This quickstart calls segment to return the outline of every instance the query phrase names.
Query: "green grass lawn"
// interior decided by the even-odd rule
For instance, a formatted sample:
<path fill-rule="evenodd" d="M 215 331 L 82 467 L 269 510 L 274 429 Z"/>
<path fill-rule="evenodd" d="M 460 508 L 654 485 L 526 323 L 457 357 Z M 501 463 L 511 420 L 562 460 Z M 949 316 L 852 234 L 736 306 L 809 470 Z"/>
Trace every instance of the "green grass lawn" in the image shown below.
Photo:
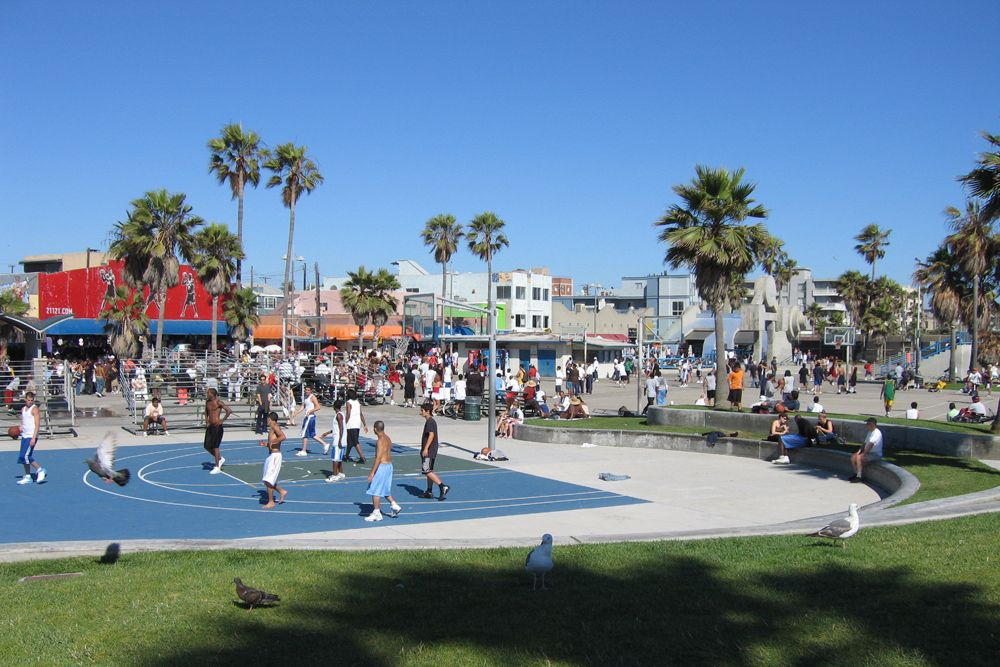
<path fill-rule="evenodd" d="M 534 592 L 523 570 L 524 549 L 363 552 L 282 552 L 236 551 L 126 554 L 114 565 L 100 565 L 94 557 L 0 565 L 0 586 L 5 593 L 0 652 L 5 665 L 110 665 L 297 664 L 441 666 L 469 665 L 995 665 L 1000 632 L 1000 564 L 996 550 L 1000 513 L 940 522 L 863 530 L 842 547 L 802 536 L 576 546 L 556 544 L 552 590 Z M 279 606 L 248 611 L 235 602 L 233 576 L 282 596 Z M 75 571 L 85 575 L 71 579 L 16 583 L 22 576 Z"/>
<path fill-rule="evenodd" d="M 918 492 L 901 504 L 905 504 L 965 494 L 989 489 L 1000 485 L 1000 472 L 974 459 L 946 456 L 910 451 L 897 451 L 887 455 L 884 460 L 902 467 L 916 476 L 922 485 Z M 562 421 L 558 420 L 526 420 L 526 424 L 559 428 L 582 429 L 651 431 L 701 435 L 711 429 L 707 427 L 695 427 L 664 425 L 648 425 L 644 417 L 601 417 L 587 420 Z M 857 451 L 857 445 L 825 446 L 825 448 L 848 452 Z M 740 432 L 740 438 L 762 439 L 765 433 Z"/>

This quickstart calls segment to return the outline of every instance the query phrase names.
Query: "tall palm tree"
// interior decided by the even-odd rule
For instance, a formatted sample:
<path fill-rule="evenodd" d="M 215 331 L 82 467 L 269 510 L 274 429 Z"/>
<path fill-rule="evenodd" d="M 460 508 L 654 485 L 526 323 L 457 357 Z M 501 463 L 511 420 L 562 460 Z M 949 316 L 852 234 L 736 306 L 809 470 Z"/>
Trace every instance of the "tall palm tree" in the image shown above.
<path fill-rule="evenodd" d="M 995 270 L 993 264 L 1000 249 L 1000 244 L 995 234 L 992 221 L 985 217 L 978 202 L 969 200 L 964 213 L 955 207 L 945 208 L 945 214 L 953 231 L 945 240 L 952 247 L 960 269 L 972 283 L 972 302 L 975 310 L 971 318 L 971 332 L 972 336 L 969 369 L 979 364 L 978 353 L 979 324 L 985 313 L 980 301 L 983 285 L 983 279 L 988 269 Z"/>
<path fill-rule="evenodd" d="M 486 211 L 474 217 L 469 223 L 465 235 L 468 249 L 487 264 L 487 310 L 491 313 L 487 317 L 488 322 L 487 335 L 492 339 L 494 324 L 493 312 L 495 299 L 495 294 L 493 283 L 492 261 L 496 253 L 505 247 L 509 247 L 509 241 L 503 232 L 506 223 L 494 213 L 490 211 Z M 490 363 L 492 367 L 489 376 L 491 382 L 496 368 L 495 350 L 491 350 Z"/>
<path fill-rule="evenodd" d="M 238 218 L 237 235 L 240 249 L 243 250 L 244 195 L 247 184 L 257 188 L 260 180 L 260 166 L 263 148 L 259 135 L 252 131 L 244 131 L 241 124 L 230 124 L 221 128 L 220 137 L 209 140 L 208 147 L 211 153 L 209 172 L 215 174 L 220 184 L 228 182 L 232 193 L 232 198 L 238 201 Z M 242 285 L 242 256 L 236 259 L 236 278 L 238 286 Z"/>
<path fill-rule="evenodd" d="M 421 237 L 425 245 L 433 251 L 436 262 L 440 263 L 442 267 L 442 298 L 447 298 L 447 265 L 453 255 L 457 250 L 459 242 L 464 234 L 462 227 L 451 214 L 440 214 L 428 220 L 421 233 Z M 442 306 L 440 313 L 440 335 L 444 334 L 444 307 Z"/>
<path fill-rule="evenodd" d="M 805 313 L 806 317 L 810 320 L 813 330 L 822 336 L 828 323 L 827 319 L 823 311 L 822 306 L 818 303 L 814 302 L 806 308 Z"/>
<path fill-rule="evenodd" d="M 123 278 L 126 284 L 137 289 L 148 286 L 151 296 L 155 296 L 158 311 L 156 345 L 157 353 L 162 349 L 167 290 L 178 283 L 179 257 L 190 263 L 194 257 L 194 231 L 203 224 L 203 219 L 194 215 L 184 193 L 169 193 L 164 189 L 147 192 L 145 196 L 131 202 L 132 209 L 128 211 L 126 221 L 116 223 L 109 251 L 110 257 L 124 261 Z"/>
<path fill-rule="evenodd" d="M 792 259 L 784 249 L 784 242 L 778 238 L 772 237 L 761 259 L 761 266 L 765 273 L 774 279 L 777 293 L 780 295 L 783 288 L 788 287 L 797 268 L 797 261 Z M 787 300 L 791 301 L 791 296 L 789 292 Z"/>
<path fill-rule="evenodd" d="M 286 312 L 291 303 L 291 290 L 295 212 L 296 203 L 303 192 L 308 194 L 325 181 L 314 162 L 306 153 L 307 147 L 286 143 L 276 147 L 274 151 L 265 153 L 264 167 L 273 173 L 266 185 L 270 187 L 282 186 L 282 200 L 285 207 L 289 209 L 289 229 L 283 285 Z"/>
<path fill-rule="evenodd" d="M 226 225 L 214 223 L 203 228 L 195 235 L 196 253 L 193 264 L 207 293 L 212 296 L 212 328 L 211 351 L 217 350 L 217 326 L 219 297 L 231 291 L 231 284 L 237 271 L 237 264 L 244 256 L 238 236 L 232 234 Z"/>
<path fill-rule="evenodd" d="M 343 284 L 339 291 L 342 304 L 351 315 L 353 320 L 358 327 L 358 350 L 363 350 L 363 338 L 364 328 L 372 318 L 372 313 L 378 309 L 374 296 L 376 280 L 376 274 L 369 271 L 362 264 L 357 270 L 347 272 L 348 278 Z"/>
<path fill-rule="evenodd" d="M 235 341 L 242 342 L 248 339 L 252 328 L 260 323 L 260 317 L 257 311 L 257 299 L 252 287 L 234 289 L 225 301 L 223 307 L 223 317 L 227 323 L 230 337 Z"/>
<path fill-rule="evenodd" d="M 371 284 L 372 293 L 370 317 L 374 327 L 372 345 L 373 351 L 378 345 L 381 328 L 396 311 L 399 302 L 392 292 L 401 289 L 398 279 L 385 268 L 381 268 L 373 274 Z"/>
<path fill-rule="evenodd" d="M 983 131 L 981 136 L 989 143 L 994 150 L 981 153 L 977 161 L 978 166 L 967 174 L 958 179 L 966 185 L 972 196 L 980 198 L 984 200 L 980 215 L 987 220 L 993 221 L 1000 217 L 1000 135 L 993 135 Z"/>
<path fill-rule="evenodd" d="M 8 289 L 0 292 L 0 314 L 20 315 L 28 311 L 29 305 L 16 295 L 13 290 Z M 13 326 L 4 322 L 0 322 L 0 363 L 7 359 L 8 347 L 11 341 L 17 334 Z"/>
<path fill-rule="evenodd" d="M 962 304 L 971 298 L 968 284 L 958 267 L 958 262 L 949 244 L 943 243 L 922 262 L 918 263 L 913 275 L 915 281 L 926 289 L 930 296 L 930 307 L 936 319 L 947 324 L 950 334 L 949 369 L 948 368 L 949 381 L 955 381 L 956 332 Z"/>
<path fill-rule="evenodd" d="M 697 164 L 695 178 L 688 184 L 676 184 L 672 189 L 682 202 L 671 205 L 656 225 L 664 228 L 658 238 L 668 246 L 664 261 L 675 269 L 685 265 L 694 275 L 696 287 L 702 299 L 706 301 L 714 312 L 715 336 L 719 394 L 725 395 L 729 387 L 724 365 L 726 358 L 723 319 L 723 305 L 733 283 L 742 283 L 747 273 L 760 263 L 773 242 L 763 223 L 743 224 L 747 218 L 765 219 L 769 213 L 751 197 L 756 185 L 742 180 L 745 171 L 741 168 L 731 172 L 724 168 L 715 169 Z"/>
<path fill-rule="evenodd" d="M 862 320 L 868 304 L 870 280 L 867 276 L 855 270 L 848 270 L 837 279 L 837 289 L 843 301 L 851 322 L 852 327 L 863 330 Z M 865 335 L 865 345 L 867 345 L 867 333 Z"/>
<path fill-rule="evenodd" d="M 98 317 L 105 322 L 105 331 L 109 336 L 112 351 L 121 359 L 135 358 L 139 352 L 139 337 L 148 334 L 149 319 L 145 312 L 145 302 L 139 291 L 125 286 L 116 286 L 113 297 L 105 299 Z"/>
<path fill-rule="evenodd" d="M 870 264 L 872 268 L 871 280 L 875 281 L 875 275 L 876 261 L 885 257 L 885 248 L 890 244 L 888 240 L 892 230 L 881 230 L 877 224 L 868 224 L 860 233 L 853 238 L 859 242 L 855 247 L 855 251 L 864 258 L 866 262 Z"/>

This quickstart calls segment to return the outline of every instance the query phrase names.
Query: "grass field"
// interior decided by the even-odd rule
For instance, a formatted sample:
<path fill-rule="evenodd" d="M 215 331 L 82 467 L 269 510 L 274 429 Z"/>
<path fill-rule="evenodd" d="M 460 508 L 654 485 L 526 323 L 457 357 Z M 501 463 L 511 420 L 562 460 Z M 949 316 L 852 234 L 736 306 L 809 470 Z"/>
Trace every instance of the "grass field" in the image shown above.
<path fill-rule="evenodd" d="M 974 459 L 952 457 L 909 451 L 897 451 L 887 455 L 884 460 L 903 467 L 917 477 L 921 484 L 920 490 L 901 505 L 986 490 L 1000 485 L 1000 472 Z M 700 435 L 710 429 L 706 427 L 693 427 L 666 425 L 648 425 L 644 417 L 602 417 L 593 419 L 568 421 L 554 420 L 526 420 L 526 424 L 558 428 L 650 431 Z M 838 446 L 834 445 L 825 448 L 848 452 L 857 451 L 857 445 Z M 764 433 L 740 432 L 740 438 L 763 439 Z"/>
<path fill-rule="evenodd" d="M 557 544 L 551 591 L 533 591 L 522 569 L 525 549 L 394 552 L 269 552 L 237 551 L 124 554 L 116 564 L 104 565 L 92 558 L 0 564 L 0 584 L 5 598 L 0 653 L 6 665 L 128 665 L 314 663 L 345 665 L 929 665 L 995 665 L 1000 632 L 1000 566 L 996 549 L 1000 514 L 913 525 L 863 530 L 843 547 L 803 536 L 577 546 Z M 232 577 L 282 595 L 279 606 L 248 611 L 236 603 Z M 17 583 L 20 576 L 82 571 L 77 578 Z"/>

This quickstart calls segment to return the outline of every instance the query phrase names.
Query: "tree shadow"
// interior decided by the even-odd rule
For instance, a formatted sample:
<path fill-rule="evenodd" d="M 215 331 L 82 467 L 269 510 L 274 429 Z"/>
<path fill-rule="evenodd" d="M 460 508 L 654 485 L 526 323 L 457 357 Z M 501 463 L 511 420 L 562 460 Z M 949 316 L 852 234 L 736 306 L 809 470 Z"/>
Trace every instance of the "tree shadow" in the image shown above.
<path fill-rule="evenodd" d="M 1000 471 L 987 466 L 972 459 L 946 456 L 906 450 L 893 450 L 885 459 L 901 467 L 909 469 L 931 466 L 941 466 L 953 468 L 986 477 L 996 477 L 996 483 L 1000 485 Z"/>
<path fill-rule="evenodd" d="M 938 584 L 899 568 L 857 567 L 848 548 L 829 552 L 823 568 L 795 566 L 793 573 L 766 573 L 738 579 L 708 560 L 689 555 L 664 554 L 656 545 L 636 545 L 630 571 L 608 570 L 599 556 L 581 555 L 582 564 L 559 562 L 550 579 L 551 590 L 533 591 L 519 559 L 506 552 L 484 551 L 476 566 L 456 565 L 445 556 L 416 556 L 412 565 L 375 553 L 358 555 L 369 560 L 367 572 L 339 578 L 332 564 L 315 573 L 312 581 L 329 582 L 316 588 L 282 591 L 282 607 L 220 623 L 217 610 L 206 609 L 202 621 L 220 629 L 211 644 L 177 643 L 159 648 L 148 664 L 235 664 L 263 660 L 329 661 L 334 654 L 339 664 L 386 665 L 425 663 L 451 655 L 450 664 L 521 664 L 551 661 L 579 665 L 826 664 L 857 664 L 898 660 L 901 654 L 919 662 L 970 664 L 969 656 L 989 656 L 1000 608 L 983 602 L 985 595 L 977 585 Z"/>

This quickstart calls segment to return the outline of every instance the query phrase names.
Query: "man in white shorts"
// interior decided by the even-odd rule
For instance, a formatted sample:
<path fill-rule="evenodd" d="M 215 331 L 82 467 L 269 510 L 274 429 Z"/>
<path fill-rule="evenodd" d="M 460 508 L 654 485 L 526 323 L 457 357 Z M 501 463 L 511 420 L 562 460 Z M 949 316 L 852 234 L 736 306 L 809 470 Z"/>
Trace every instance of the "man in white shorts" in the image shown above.
<path fill-rule="evenodd" d="M 263 468 L 262 480 L 266 488 L 267 503 L 263 505 L 263 509 L 271 509 L 275 507 L 274 493 L 278 493 L 278 504 L 284 504 L 287 492 L 278 485 L 277 481 L 282 463 L 281 444 L 286 437 L 279 424 L 277 413 L 272 411 L 268 416 L 268 422 L 267 441 L 261 440 L 259 444 L 268 447 L 269 454 L 265 461 Z"/>
<path fill-rule="evenodd" d="M 337 399 L 334 404 L 335 413 L 332 422 L 331 429 L 320 436 L 324 439 L 332 434 L 332 447 L 330 451 L 332 466 L 332 475 L 326 478 L 326 482 L 335 482 L 346 478 L 346 476 L 342 471 L 342 464 L 344 451 L 346 431 L 344 414 L 342 410 L 343 404 L 343 400 Z"/>
<path fill-rule="evenodd" d="M 328 453 L 329 445 L 322 439 L 316 436 L 316 422 L 318 413 L 320 409 L 320 404 L 311 387 L 305 387 L 305 395 L 301 406 L 292 416 L 293 421 L 298 414 L 304 412 L 302 423 L 301 437 L 303 442 L 301 450 L 295 456 L 303 457 L 308 455 L 308 443 L 310 439 L 314 440 L 322 446 L 324 454 Z"/>
<path fill-rule="evenodd" d="M 873 417 L 869 417 L 866 421 L 867 434 L 862 448 L 857 452 L 851 455 L 851 462 L 856 474 L 848 480 L 853 483 L 862 483 L 863 467 L 870 462 L 881 460 L 883 453 L 883 437 L 881 432 L 877 427 L 877 420 Z"/>

